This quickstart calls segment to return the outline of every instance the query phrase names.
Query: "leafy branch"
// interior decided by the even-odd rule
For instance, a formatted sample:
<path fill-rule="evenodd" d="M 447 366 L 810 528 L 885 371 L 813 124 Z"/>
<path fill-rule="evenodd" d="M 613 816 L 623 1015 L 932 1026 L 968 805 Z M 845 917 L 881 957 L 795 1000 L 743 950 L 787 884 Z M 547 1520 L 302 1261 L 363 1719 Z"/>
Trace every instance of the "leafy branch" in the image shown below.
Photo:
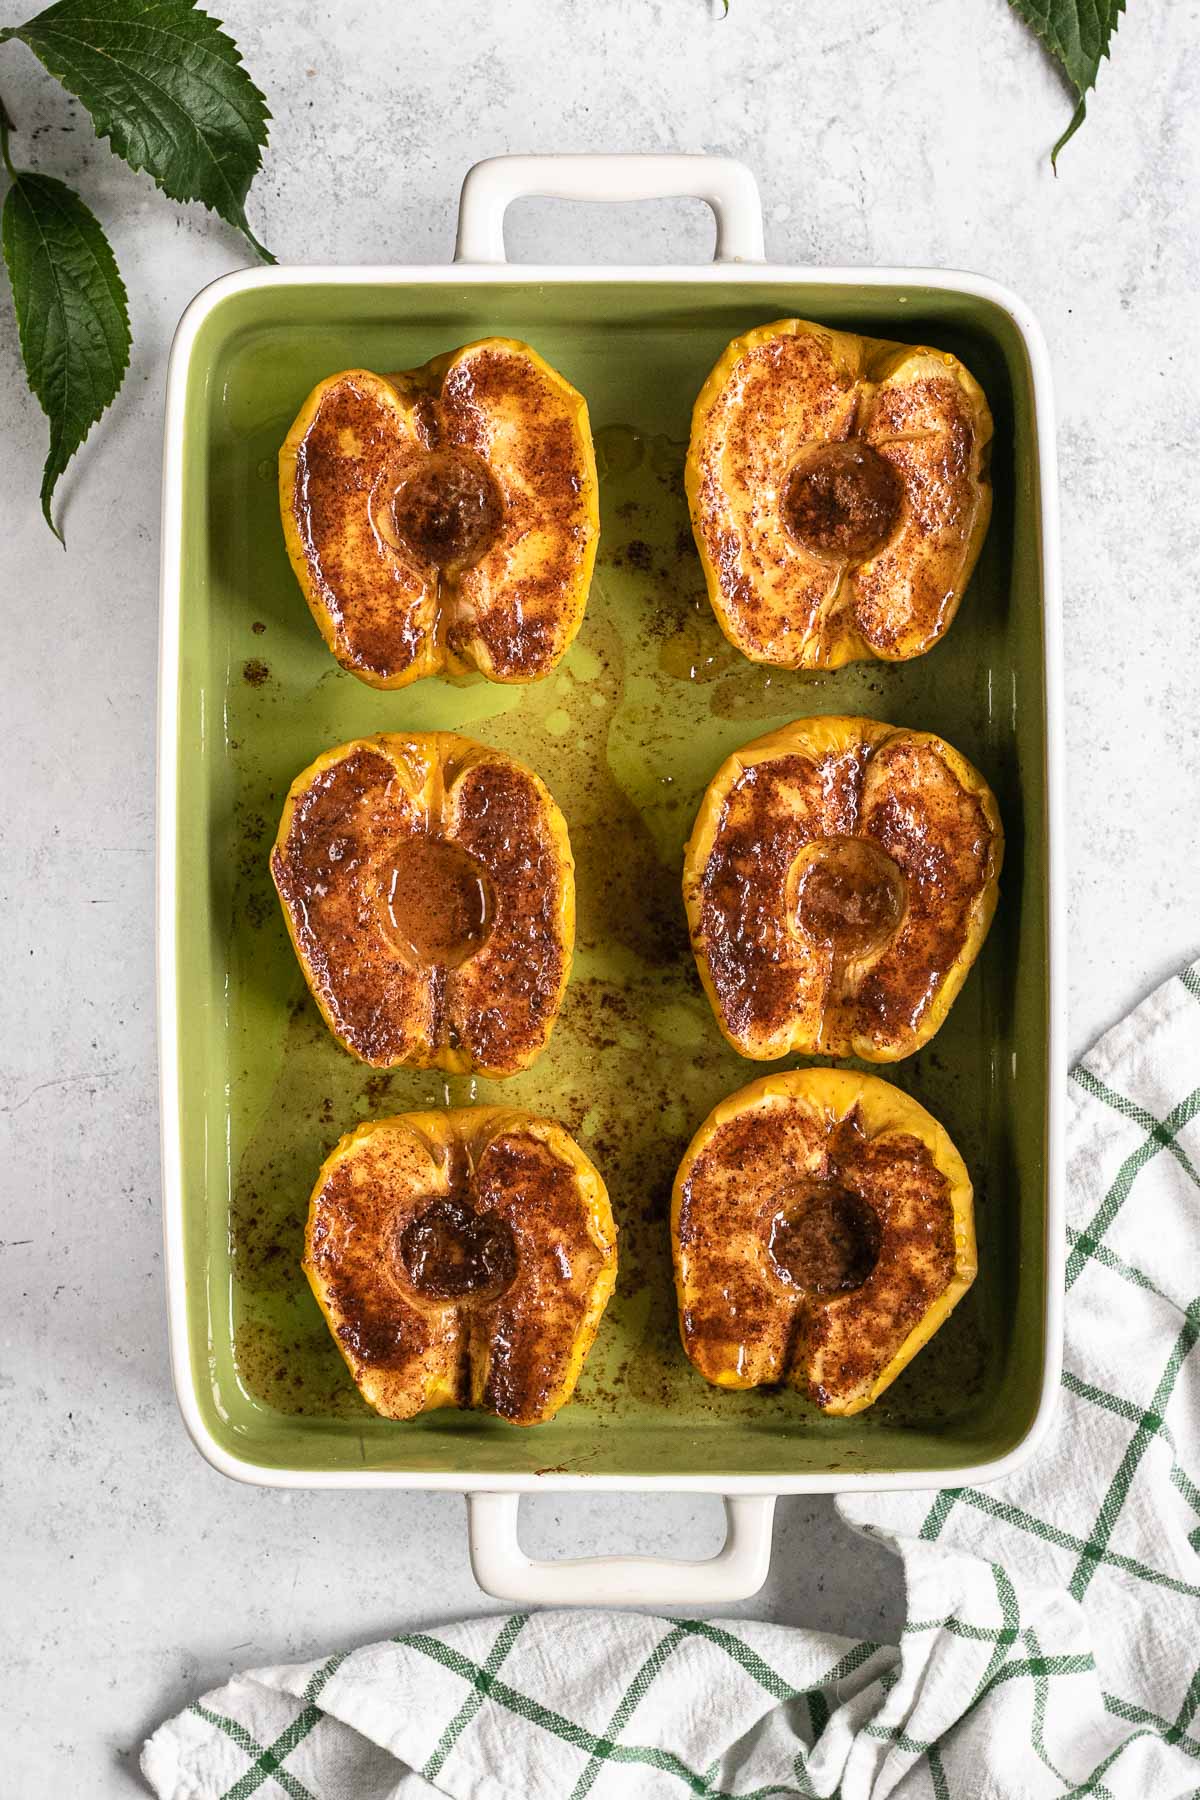
<path fill-rule="evenodd" d="M 19 39 L 90 113 L 97 134 L 135 170 L 147 172 L 163 192 L 177 201 L 199 201 L 237 228 L 262 260 L 274 261 L 247 224 L 245 202 L 266 142 L 269 113 L 233 42 L 193 0 L 59 0 L 32 20 L 0 31 L 0 44 Z M 40 489 L 43 515 L 61 540 L 50 509 L 55 487 L 72 456 L 118 392 L 127 368 L 131 340 L 125 290 L 110 246 L 99 221 L 74 191 L 58 179 L 14 167 L 10 143 L 16 127 L 0 99 L 0 154 L 10 182 L 0 230 L 27 379 L 49 420 L 50 442 Z"/>

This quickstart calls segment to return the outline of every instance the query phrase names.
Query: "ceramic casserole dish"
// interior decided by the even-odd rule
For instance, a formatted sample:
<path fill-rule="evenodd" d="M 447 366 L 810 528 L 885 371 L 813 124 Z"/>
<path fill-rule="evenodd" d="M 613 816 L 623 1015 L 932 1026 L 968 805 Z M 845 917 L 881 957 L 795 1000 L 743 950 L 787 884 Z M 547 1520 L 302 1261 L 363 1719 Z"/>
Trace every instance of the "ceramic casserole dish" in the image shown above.
<path fill-rule="evenodd" d="M 206 1458 L 232 1477 L 278 1486 L 450 1488 L 467 1492 L 476 1577 L 493 1594 L 525 1601 L 707 1604 L 752 1593 L 767 1570 L 775 1495 L 983 1482 L 1032 1453 L 1057 1390 L 1061 1329 L 1062 1140 L 1059 594 L 1054 447 L 1047 351 L 1022 301 L 985 278 L 916 269 L 817 269 L 766 264 L 757 188 L 741 164 L 707 157 L 508 157 L 472 169 L 462 193 L 456 260 L 450 267 L 261 268 L 225 276 L 193 300 L 176 333 L 168 382 L 164 483 L 159 796 L 159 995 L 166 1256 L 174 1378 L 187 1427 Z M 793 1393 L 716 1391 L 694 1374 L 678 1343 L 667 1225 L 671 1176 L 692 1133 L 716 1100 L 766 1071 L 724 1045 L 694 971 L 678 894 L 681 850 L 705 784 L 733 748 L 814 712 L 861 714 L 942 734 L 983 772 L 999 799 L 1008 845 L 996 924 L 948 1022 L 924 1050 L 884 1072 L 935 1113 L 964 1155 L 975 1185 L 981 1268 L 973 1291 L 877 1405 L 851 1419 L 824 1418 Z M 528 687 L 426 680 L 398 692 L 374 692 L 337 667 L 313 625 L 287 560 L 278 517 L 275 456 L 300 403 L 319 379 L 342 368 L 403 369 L 484 334 L 526 339 L 587 396 L 601 475 L 602 543 L 584 627 L 557 673 Z M 682 473 L 692 403 L 716 357 L 735 335 L 788 315 L 947 349 L 983 383 L 995 418 L 993 523 L 965 600 L 945 640 L 916 661 L 812 675 L 751 666 L 718 633 L 688 529 Z M 308 997 L 272 891 L 266 858 L 289 781 L 326 747 L 380 730 L 462 730 L 537 767 L 568 817 L 578 865 L 579 935 L 568 999 L 547 1053 L 506 1083 L 362 1066 L 337 1047 Z M 472 1100 L 511 1102 L 560 1119 L 604 1171 L 621 1231 L 619 1283 L 574 1401 L 533 1431 L 450 1410 L 390 1424 L 360 1402 L 299 1268 L 308 1193 L 325 1153 L 363 1118 Z M 504 208 L 525 193 L 609 201 L 692 195 L 716 213 L 716 259 L 703 268 L 515 267 L 504 262 Z M 533 1490 L 708 1490 L 727 1496 L 726 1547 L 709 1562 L 605 1558 L 547 1565 L 525 1558 L 516 1540 L 519 1494 Z"/>

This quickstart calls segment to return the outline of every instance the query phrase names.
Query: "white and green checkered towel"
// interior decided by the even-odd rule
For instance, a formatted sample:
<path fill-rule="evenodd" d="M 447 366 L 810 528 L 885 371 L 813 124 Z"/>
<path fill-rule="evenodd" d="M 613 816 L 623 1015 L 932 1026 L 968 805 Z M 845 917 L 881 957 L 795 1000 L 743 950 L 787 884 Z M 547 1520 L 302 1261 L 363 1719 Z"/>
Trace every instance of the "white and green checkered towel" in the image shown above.
<path fill-rule="evenodd" d="M 1173 1800 L 1200 1790 L 1200 1360 L 1192 1356 L 1200 1322 L 1200 963 L 1163 986 L 1072 1071 L 1069 1146 L 1066 1361 L 1057 1422 L 1034 1464 L 1000 1486 L 842 1501 L 848 1521 L 889 1541 L 904 1562 L 909 1620 L 897 1649 L 764 1624 L 681 1622 L 643 1615 L 563 1612 L 485 1619 L 402 1637 L 315 1664 L 261 1669 L 234 1681 L 162 1727 L 146 1746 L 141 1767 L 161 1800 L 235 1800 L 286 1793 L 293 1800 L 409 1800 L 443 1794 L 474 1800 L 682 1800 L 690 1793 L 718 1800 L 820 1795 L 850 1800 L 1020 1800 L 1089 1795 L 1107 1800 Z"/>

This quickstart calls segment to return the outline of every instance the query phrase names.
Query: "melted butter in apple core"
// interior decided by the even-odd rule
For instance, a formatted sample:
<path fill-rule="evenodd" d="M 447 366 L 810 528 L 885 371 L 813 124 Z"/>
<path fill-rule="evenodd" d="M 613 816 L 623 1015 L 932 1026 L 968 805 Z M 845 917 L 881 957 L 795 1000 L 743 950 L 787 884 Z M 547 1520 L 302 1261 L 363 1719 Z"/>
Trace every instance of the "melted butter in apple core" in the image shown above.
<path fill-rule="evenodd" d="M 815 846 L 801 867 L 795 893 L 795 920 L 800 933 L 830 946 L 841 960 L 862 957 L 881 947 L 897 930 L 905 905 L 905 881 L 901 870 L 891 857 L 869 840 L 847 837 L 832 837 Z"/>
<path fill-rule="evenodd" d="M 398 1239 L 399 1259 L 410 1286 L 426 1298 L 443 1301 L 486 1300 L 496 1298 L 510 1285 L 516 1270 L 516 1253 L 511 1229 L 502 1218 L 476 1211 L 466 1200 L 452 1196 L 434 1200 L 405 1226 Z"/>
<path fill-rule="evenodd" d="M 486 941 L 494 918 L 494 897 L 488 875 L 479 861 L 450 840 L 420 832 L 395 845 L 380 869 L 379 896 L 385 930 L 400 950 L 417 964 L 457 967 L 474 955 Z"/>
<path fill-rule="evenodd" d="M 499 485 L 483 461 L 468 450 L 457 448 L 432 451 L 415 463 L 396 488 L 391 503 L 391 521 L 396 536 L 423 562 L 450 576 L 477 563 L 496 540 L 505 510 Z"/>
<path fill-rule="evenodd" d="M 768 1227 L 768 1253 L 779 1279 L 811 1296 L 824 1297 L 856 1291 L 870 1277 L 879 1255 L 883 1231 L 877 1213 L 863 1199 L 834 1182 L 815 1181 L 796 1185 L 779 1197 Z"/>
<path fill-rule="evenodd" d="M 903 498 L 902 484 L 894 468 L 878 451 L 858 439 L 811 446 L 791 470 L 780 497 L 780 515 L 785 529 L 797 543 L 819 557 L 836 562 L 862 562 L 877 554 L 893 535 L 900 520 Z"/>

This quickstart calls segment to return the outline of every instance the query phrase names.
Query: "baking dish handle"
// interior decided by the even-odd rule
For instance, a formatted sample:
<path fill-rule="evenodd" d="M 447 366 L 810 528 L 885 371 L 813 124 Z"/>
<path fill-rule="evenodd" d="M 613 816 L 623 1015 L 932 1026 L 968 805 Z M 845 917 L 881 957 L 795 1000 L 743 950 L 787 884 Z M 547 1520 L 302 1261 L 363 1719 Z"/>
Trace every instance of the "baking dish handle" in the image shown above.
<path fill-rule="evenodd" d="M 530 1558 L 521 1550 L 518 1533 L 519 1493 L 475 1492 L 467 1494 L 470 1557 L 477 1584 L 492 1597 L 523 1605 L 603 1607 L 677 1605 L 700 1608 L 749 1598 L 765 1584 L 771 1556 L 775 1495 L 725 1496 L 727 1535 L 721 1550 L 708 1559 L 686 1560 L 640 1556 L 605 1556 L 554 1561 Z"/>
<path fill-rule="evenodd" d="M 506 260 L 502 223 L 508 206 L 518 198 L 530 196 L 624 203 L 659 198 L 698 198 L 708 203 L 716 218 L 716 262 L 762 262 L 765 256 L 761 202 L 754 176 L 746 165 L 732 158 L 694 154 L 569 154 L 561 155 L 508 155 L 480 161 L 469 170 L 461 191 L 455 261 L 502 265 Z"/>

